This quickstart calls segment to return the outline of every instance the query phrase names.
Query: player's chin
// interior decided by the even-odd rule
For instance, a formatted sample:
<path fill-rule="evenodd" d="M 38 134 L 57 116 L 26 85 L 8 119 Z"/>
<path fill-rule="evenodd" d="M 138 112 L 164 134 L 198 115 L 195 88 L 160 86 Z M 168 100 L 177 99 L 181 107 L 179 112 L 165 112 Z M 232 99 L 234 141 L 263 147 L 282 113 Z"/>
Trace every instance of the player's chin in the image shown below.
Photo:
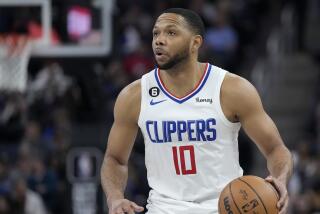
<path fill-rule="evenodd" d="M 163 55 L 155 55 L 155 60 L 156 60 L 158 64 L 166 64 L 170 59 L 170 57 L 166 55 L 162 54 Z"/>
<path fill-rule="evenodd" d="M 166 70 L 171 68 L 173 66 L 169 66 L 167 63 L 163 63 L 161 64 L 157 63 L 157 67 L 162 70 Z"/>
<path fill-rule="evenodd" d="M 167 61 L 160 61 L 156 59 L 157 66 L 161 69 L 164 69 L 166 67 L 167 63 Z"/>

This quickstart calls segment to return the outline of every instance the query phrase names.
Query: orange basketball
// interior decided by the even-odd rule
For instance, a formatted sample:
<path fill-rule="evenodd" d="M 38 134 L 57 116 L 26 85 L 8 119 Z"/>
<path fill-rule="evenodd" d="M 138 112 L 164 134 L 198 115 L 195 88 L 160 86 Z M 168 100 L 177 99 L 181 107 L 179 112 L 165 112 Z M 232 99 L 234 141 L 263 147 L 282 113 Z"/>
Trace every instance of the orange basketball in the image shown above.
<path fill-rule="evenodd" d="M 219 198 L 219 214 L 277 214 L 278 210 L 276 206 L 278 199 L 278 194 L 274 187 L 269 183 L 263 179 L 259 177 L 255 176 L 242 176 L 230 182 L 222 191 Z"/>

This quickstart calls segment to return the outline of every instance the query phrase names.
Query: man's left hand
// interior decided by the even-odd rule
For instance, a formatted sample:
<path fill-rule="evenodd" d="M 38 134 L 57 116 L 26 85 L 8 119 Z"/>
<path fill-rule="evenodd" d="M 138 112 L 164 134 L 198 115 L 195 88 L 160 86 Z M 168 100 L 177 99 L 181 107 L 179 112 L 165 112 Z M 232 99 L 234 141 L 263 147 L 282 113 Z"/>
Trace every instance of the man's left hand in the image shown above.
<path fill-rule="evenodd" d="M 289 198 L 287 190 L 286 183 L 281 181 L 278 179 L 274 177 L 270 176 L 268 176 L 265 180 L 273 185 L 277 191 L 280 197 L 277 204 L 277 207 L 279 211 L 279 214 L 286 214 L 288 210 L 289 200 Z"/>

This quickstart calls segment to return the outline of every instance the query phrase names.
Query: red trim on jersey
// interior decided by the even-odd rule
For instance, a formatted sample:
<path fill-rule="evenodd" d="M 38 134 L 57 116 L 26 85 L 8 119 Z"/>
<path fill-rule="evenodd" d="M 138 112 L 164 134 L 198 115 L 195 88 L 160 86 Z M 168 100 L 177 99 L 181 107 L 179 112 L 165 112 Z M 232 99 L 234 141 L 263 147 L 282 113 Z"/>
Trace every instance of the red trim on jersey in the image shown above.
<path fill-rule="evenodd" d="M 158 67 L 157 72 L 160 82 L 161 86 L 166 90 L 166 92 L 172 96 L 177 99 L 183 99 L 187 97 L 197 90 L 200 86 L 203 81 L 205 76 L 208 71 L 208 67 L 209 63 L 206 63 L 206 66 L 202 76 L 200 80 L 194 89 L 186 95 L 182 97 L 178 97 L 172 94 L 166 87 L 162 79 L 161 78 L 160 74 L 160 70 Z"/>

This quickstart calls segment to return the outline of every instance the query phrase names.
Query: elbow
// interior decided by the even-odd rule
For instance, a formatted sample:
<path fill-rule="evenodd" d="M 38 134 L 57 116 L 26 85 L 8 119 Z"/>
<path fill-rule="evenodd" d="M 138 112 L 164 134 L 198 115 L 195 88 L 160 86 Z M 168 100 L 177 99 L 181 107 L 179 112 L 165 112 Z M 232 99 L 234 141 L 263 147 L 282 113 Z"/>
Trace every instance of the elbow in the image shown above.
<path fill-rule="evenodd" d="M 121 159 L 111 154 L 106 153 L 105 157 L 104 158 L 101 166 L 100 173 L 101 178 L 109 171 L 113 169 L 118 168 L 127 167 L 128 161 L 121 160 Z"/>
<path fill-rule="evenodd" d="M 128 160 L 124 160 L 124 159 L 115 155 L 108 153 L 106 153 L 105 157 L 103 162 L 106 163 L 110 163 L 120 166 L 127 166 L 128 162 Z"/>

